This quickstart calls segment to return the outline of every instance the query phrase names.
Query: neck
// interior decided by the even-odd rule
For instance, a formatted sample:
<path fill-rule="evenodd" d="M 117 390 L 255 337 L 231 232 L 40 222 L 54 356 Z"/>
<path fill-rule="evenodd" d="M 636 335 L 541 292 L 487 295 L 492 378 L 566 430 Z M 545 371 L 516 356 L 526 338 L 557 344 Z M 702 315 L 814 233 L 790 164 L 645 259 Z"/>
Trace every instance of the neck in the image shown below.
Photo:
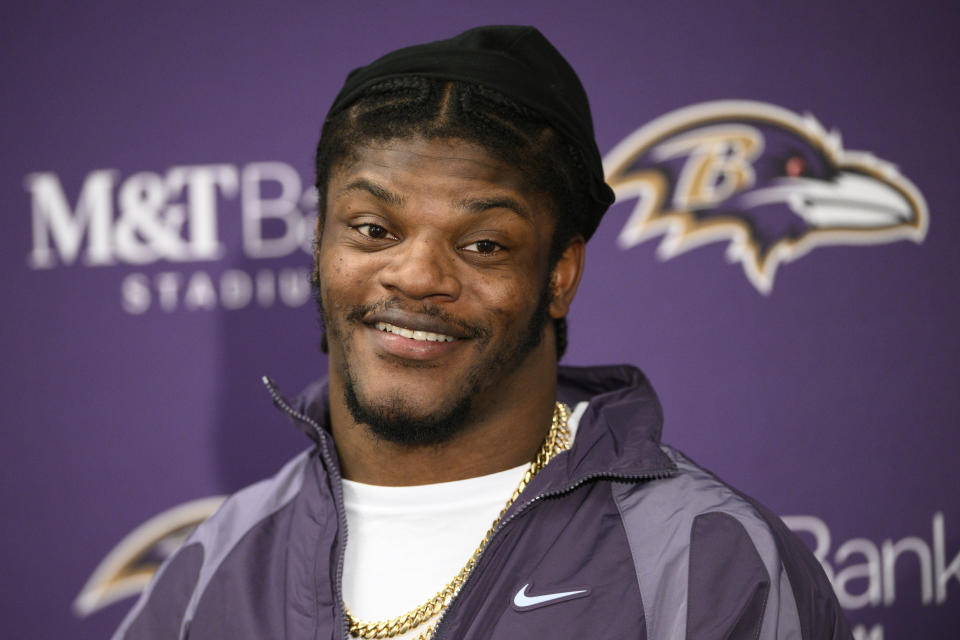
<path fill-rule="evenodd" d="M 344 478 L 369 484 L 392 486 L 406 486 L 454 481 L 498 472 L 530 462 L 537 455 L 551 424 L 556 396 L 555 364 L 548 376 L 536 376 L 530 385 L 516 380 L 500 386 L 496 399 L 477 396 L 474 409 L 467 423 L 447 441 L 437 445 L 413 446 L 388 442 L 374 435 L 366 425 L 355 422 L 346 406 L 341 381 L 331 375 L 330 400 L 331 426 Z"/>

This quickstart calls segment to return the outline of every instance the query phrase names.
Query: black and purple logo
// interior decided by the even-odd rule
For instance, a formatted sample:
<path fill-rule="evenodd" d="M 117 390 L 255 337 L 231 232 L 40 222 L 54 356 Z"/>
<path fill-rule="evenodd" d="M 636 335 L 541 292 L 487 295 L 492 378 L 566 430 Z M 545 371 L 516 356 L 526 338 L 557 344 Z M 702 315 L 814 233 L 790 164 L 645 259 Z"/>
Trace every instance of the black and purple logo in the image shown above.
<path fill-rule="evenodd" d="M 748 279 L 762 294 L 771 292 L 778 265 L 800 258 L 817 246 L 886 243 L 906 239 L 922 243 L 928 228 L 928 211 L 922 195 L 892 164 L 863 151 L 844 150 L 838 131 L 827 132 L 812 115 L 800 115 L 770 104 L 750 101 L 714 101 L 686 107 L 663 115 L 628 136 L 607 155 L 604 162 L 606 177 L 620 201 L 636 197 L 636 204 L 618 239 L 622 248 L 630 248 L 653 237 L 663 236 L 656 254 L 664 260 L 708 243 L 728 240 L 727 259 L 741 264 Z"/>

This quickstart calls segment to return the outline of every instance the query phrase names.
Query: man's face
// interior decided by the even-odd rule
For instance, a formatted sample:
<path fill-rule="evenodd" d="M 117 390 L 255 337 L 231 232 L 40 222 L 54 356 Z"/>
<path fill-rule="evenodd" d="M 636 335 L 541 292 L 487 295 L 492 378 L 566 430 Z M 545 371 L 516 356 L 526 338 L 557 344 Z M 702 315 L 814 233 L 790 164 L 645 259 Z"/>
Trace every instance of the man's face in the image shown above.
<path fill-rule="evenodd" d="M 550 296 L 548 257 L 553 224 L 548 198 L 531 190 L 522 173 L 465 141 L 410 138 L 365 145 L 332 172 L 328 188 L 326 215 L 317 254 L 317 276 L 329 345 L 331 390 L 341 389 L 355 421 L 365 423 L 378 435 L 400 443 L 429 444 L 444 441 L 488 403 L 503 401 L 531 376 L 553 376 L 552 343 L 543 339 L 549 319 L 566 313 L 566 299 L 558 304 Z"/>

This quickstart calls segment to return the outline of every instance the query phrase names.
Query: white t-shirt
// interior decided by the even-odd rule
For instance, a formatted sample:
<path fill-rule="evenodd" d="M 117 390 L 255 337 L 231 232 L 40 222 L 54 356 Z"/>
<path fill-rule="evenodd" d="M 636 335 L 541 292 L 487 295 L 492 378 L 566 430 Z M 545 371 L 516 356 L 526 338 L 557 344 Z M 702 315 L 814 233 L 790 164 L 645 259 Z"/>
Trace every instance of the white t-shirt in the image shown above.
<path fill-rule="evenodd" d="M 343 581 L 343 597 L 352 614 L 363 620 L 387 620 L 398 616 L 424 603 L 444 587 L 461 569 L 472 555 L 518 485 L 528 464 L 496 473 L 458 481 L 426 485 L 396 487 L 365 484 L 347 480 L 342 482 L 348 529 Z M 577 405 L 568 421 L 572 443 L 581 416 L 588 403 L 584 402 Z M 422 627 L 396 638 L 416 638 Z"/>

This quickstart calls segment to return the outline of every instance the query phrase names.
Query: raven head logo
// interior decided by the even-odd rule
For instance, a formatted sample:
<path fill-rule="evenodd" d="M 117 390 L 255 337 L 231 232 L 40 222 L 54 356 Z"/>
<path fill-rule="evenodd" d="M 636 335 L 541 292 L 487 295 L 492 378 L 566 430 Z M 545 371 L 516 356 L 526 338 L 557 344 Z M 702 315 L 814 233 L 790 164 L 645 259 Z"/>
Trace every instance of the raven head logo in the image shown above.
<path fill-rule="evenodd" d="M 662 234 L 657 256 L 664 260 L 707 243 L 728 240 L 727 259 L 741 263 L 748 280 L 762 293 L 771 292 L 777 265 L 798 259 L 818 245 L 881 244 L 906 238 L 921 243 L 928 228 L 928 211 L 922 195 L 893 165 L 866 152 L 844 150 L 838 131 L 827 132 L 811 114 L 802 116 L 773 105 L 750 101 L 717 101 L 690 106 L 665 114 L 631 134 L 613 149 L 604 160 L 605 173 L 619 200 L 636 197 L 636 204 L 617 241 L 626 249 Z"/>

